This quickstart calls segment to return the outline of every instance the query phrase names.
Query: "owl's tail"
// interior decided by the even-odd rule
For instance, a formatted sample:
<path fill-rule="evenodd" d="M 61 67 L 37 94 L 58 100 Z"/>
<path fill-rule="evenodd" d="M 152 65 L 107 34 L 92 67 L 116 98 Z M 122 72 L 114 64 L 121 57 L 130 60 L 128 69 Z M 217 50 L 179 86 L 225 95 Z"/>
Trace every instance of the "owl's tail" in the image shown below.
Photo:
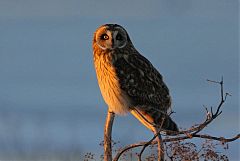
<path fill-rule="evenodd" d="M 168 117 L 163 123 L 163 124 L 162 128 L 166 130 L 173 131 L 174 131 L 178 132 L 179 130 L 177 125 L 168 115 Z M 167 134 L 170 134 L 172 132 L 167 132 Z"/>
<path fill-rule="evenodd" d="M 132 114 L 143 124 L 152 131 L 155 132 L 157 127 L 167 131 L 166 132 L 167 134 L 171 134 L 171 131 L 179 131 L 177 124 L 169 117 L 171 116 L 169 116 L 163 112 L 148 110 L 149 111 L 144 111 L 140 109 L 136 109 L 131 110 L 131 114 Z"/>

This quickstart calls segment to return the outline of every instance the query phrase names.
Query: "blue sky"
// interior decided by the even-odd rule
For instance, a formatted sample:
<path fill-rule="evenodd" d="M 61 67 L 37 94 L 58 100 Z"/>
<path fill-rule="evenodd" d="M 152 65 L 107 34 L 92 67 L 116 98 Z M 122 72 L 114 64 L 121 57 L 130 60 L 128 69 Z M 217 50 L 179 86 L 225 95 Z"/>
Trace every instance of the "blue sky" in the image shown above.
<path fill-rule="evenodd" d="M 161 73 L 170 89 L 173 97 L 173 108 L 177 112 L 173 117 L 181 127 L 188 127 L 203 120 L 205 116 L 203 105 L 215 106 L 219 100 L 219 90 L 216 85 L 207 83 L 206 79 L 218 80 L 224 75 L 225 89 L 233 95 L 227 101 L 222 114 L 217 120 L 204 131 L 212 135 L 230 137 L 239 132 L 239 50 L 238 1 L 216 0 L 203 0 L 199 1 L 185 0 L 180 2 L 176 0 L 146 1 L 141 0 L 125 1 L 116 1 L 104 0 L 100 2 L 92 0 L 86 1 L 73 0 L 65 1 L 50 0 L 36 1 L 24 0 L 20 1 L 12 0 L 0 0 L 0 112 L 1 116 L 0 131 L 0 149 L 5 152 L 7 159 L 9 152 L 17 157 L 21 153 L 17 147 L 23 148 L 22 153 L 30 155 L 35 150 L 46 152 L 41 147 L 49 148 L 68 156 L 68 150 L 74 148 L 82 153 L 92 150 L 101 153 L 101 147 L 96 146 L 101 141 L 105 116 L 107 108 L 102 99 L 99 91 L 93 66 L 91 44 L 93 31 L 100 25 L 107 23 L 118 23 L 126 28 L 135 46 L 144 56 L 148 58 Z M 152 134 L 141 125 L 131 115 L 124 117 L 117 117 L 114 128 L 115 139 L 127 144 L 150 138 Z M 237 159 L 238 142 L 230 143 L 230 154 L 231 160 Z M 132 129 L 132 135 L 129 135 L 129 128 Z M 61 149 L 64 145 L 65 149 Z"/>

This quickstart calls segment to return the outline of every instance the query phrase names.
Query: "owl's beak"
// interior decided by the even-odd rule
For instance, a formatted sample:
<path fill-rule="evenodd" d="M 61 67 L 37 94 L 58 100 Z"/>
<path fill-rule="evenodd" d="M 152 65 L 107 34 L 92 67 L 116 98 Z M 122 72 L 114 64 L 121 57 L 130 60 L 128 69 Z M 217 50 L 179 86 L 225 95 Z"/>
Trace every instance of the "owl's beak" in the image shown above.
<path fill-rule="evenodd" d="M 115 45 L 114 37 L 113 39 L 112 37 L 111 44 L 111 48 L 114 49 L 116 48 Z"/>

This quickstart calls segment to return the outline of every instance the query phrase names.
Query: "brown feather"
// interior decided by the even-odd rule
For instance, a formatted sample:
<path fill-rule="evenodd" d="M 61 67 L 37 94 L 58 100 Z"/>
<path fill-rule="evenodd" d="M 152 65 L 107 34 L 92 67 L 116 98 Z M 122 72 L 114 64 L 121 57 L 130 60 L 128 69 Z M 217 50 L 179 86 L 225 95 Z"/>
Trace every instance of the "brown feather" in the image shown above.
<path fill-rule="evenodd" d="M 111 45 L 116 47 L 116 44 L 111 44 L 115 42 L 115 41 L 106 40 L 107 44 L 105 45 L 103 40 L 99 39 L 99 35 L 113 33 L 109 37 L 113 39 L 115 38 L 113 36 L 117 34 L 116 30 L 120 29 L 119 34 L 127 31 L 118 25 L 106 25 L 101 27 L 95 32 L 93 42 L 94 63 L 100 89 L 104 100 L 112 111 L 118 114 L 125 114 L 130 111 L 135 117 L 147 127 L 153 131 L 157 126 L 159 128 L 161 124 L 163 129 L 176 131 L 178 130 L 177 126 L 168 115 L 167 111 L 171 106 L 171 98 L 169 92 L 169 90 L 163 80 L 161 75 L 146 58 L 139 53 L 134 47 L 127 33 L 124 35 L 128 37 L 124 39 L 128 43 L 120 42 L 121 48 L 108 48 L 110 43 Z M 122 47 L 125 43 L 126 45 Z"/>

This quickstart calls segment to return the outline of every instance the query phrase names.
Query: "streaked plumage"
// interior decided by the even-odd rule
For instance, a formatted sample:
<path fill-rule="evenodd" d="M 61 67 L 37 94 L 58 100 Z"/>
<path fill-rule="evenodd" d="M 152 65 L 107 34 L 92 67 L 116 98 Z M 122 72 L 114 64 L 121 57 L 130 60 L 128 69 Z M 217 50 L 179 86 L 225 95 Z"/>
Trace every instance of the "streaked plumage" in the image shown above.
<path fill-rule="evenodd" d="M 125 114 L 129 111 L 146 126 L 153 131 L 159 126 L 164 118 L 164 122 L 162 126 L 163 129 L 176 131 L 178 130 L 177 126 L 166 113 L 171 106 L 171 98 L 169 94 L 169 91 L 160 74 L 147 59 L 138 52 L 134 47 L 125 29 L 119 25 L 115 24 L 106 24 L 98 28 L 94 34 L 93 43 L 94 63 L 100 89 L 103 97 L 106 103 L 113 112 L 117 114 Z"/>

